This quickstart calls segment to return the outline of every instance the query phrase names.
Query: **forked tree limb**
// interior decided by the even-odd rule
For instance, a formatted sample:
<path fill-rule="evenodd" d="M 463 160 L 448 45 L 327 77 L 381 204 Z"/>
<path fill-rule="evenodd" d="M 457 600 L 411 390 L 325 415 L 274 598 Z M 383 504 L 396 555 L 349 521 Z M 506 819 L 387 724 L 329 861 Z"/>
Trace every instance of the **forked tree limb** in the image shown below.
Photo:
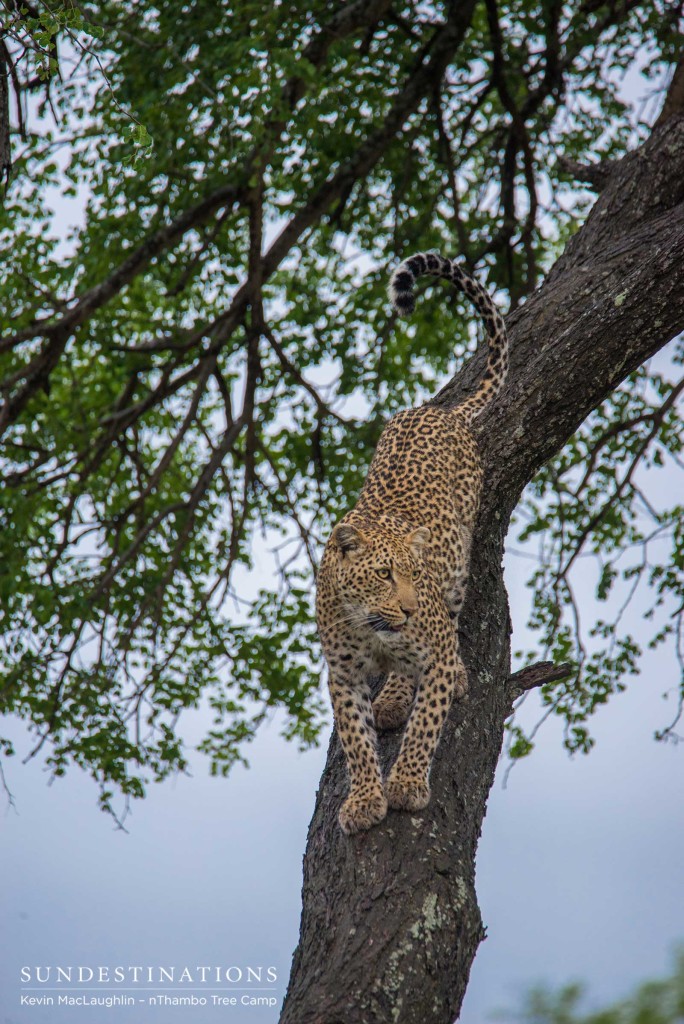
<path fill-rule="evenodd" d="M 501 568 L 504 541 L 511 515 L 524 487 L 602 400 L 636 368 L 684 329 L 684 114 L 676 110 L 659 123 L 648 142 L 613 166 L 595 208 L 540 287 L 509 319 L 511 367 L 506 389 L 477 423 L 486 475 L 484 498 L 474 539 L 470 586 L 461 622 L 461 644 L 471 686 L 467 699 L 452 708 L 433 767 L 431 805 L 419 815 L 392 811 L 384 823 L 357 837 L 344 837 L 337 823 L 337 812 L 348 785 L 338 740 L 333 734 L 310 828 L 305 858 L 301 932 L 280 1024 L 450 1024 L 458 1015 L 473 959 L 484 933 L 474 887 L 475 853 L 511 704 L 509 613 Z M 474 389 L 484 367 L 482 352 L 431 401 L 450 408 Z M 392 736 L 381 741 L 381 756 L 386 766 L 396 753 L 399 738 Z"/>

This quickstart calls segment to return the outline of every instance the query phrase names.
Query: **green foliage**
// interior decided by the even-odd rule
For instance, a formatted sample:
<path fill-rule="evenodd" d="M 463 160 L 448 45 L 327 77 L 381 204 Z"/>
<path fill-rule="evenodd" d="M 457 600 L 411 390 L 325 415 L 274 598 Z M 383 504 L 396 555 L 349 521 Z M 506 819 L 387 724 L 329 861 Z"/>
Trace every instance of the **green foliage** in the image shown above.
<path fill-rule="evenodd" d="M 15 0 L 0 0 L 0 27 L 4 44 L 3 56 L 14 90 L 20 129 L 23 138 L 26 134 L 23 118 L 25 96 L 45 86 L 44 103 L 49 105 L 56 116 L 58 108 L 68 116 L 69 107 L 60 104 L 65 90 L 58 90 L 57 108 L 49 86 L 56 77 L 61 77 L 63 58 L 60 62 L 60 48 L 65 47 L 69 54 L 66 64 L 87 57 L 90 66 L 97 68 L 102 83 L 111 89 L 99 52 L 97 41 L 104 36 L 101 28 L 84 15 L 84 9 L 76 6 L 73 0 L 53 0 L 48 4 L 42 0 L 36 5 Z M 151 145 L 153 141 L 146 128 L 130 113 L 120 108 L 125 117 L 134 123 L 130 128 L 135 154 Z M 75 116 L 82 117 L 84 112 L 78 109 Z"/>
<path fill-rule="evenodd" d="M 588 205 L 561 161 L 617 157 L 646 130 L 620 95 L 620 79 L 639 62 L 649 83 L 659 84 L 681 40 L 668 3 L 499 2 L 497 31 L 483 4 L 467 5 L 396 3 L 378 19 L 370 4 L 127 3 L 38 4 L 38 14 L 11 15 L 11 44 L 25 89 L 48 51 L 61 63 L 35 106 L 25 139 L 14 135 L 14 176 L 0 218 L 2 336 L 0 370 L 3 485 L 0 507 L 1 707 L 27 722 L 55 775 L 78 763 L 98 780 L 107 809 L 117 792 L 139 797 L 148 781 L 186 768 L 181 716 L 198 705 L 211 708 L 215 721 L 202 746 L 216 772 L 227 772 L 266 715 L 280 707 L 286 734 L 304 745 L 314 741 L 321 721 L 320 662 L 312 621 L 312 576 L 323 537 L 356 496 L 385 417 L 431 392 L 477 340 L 460 306 L 429 290 L 410 324 L 397 324 L 384 299 L 388 262 L 430 246 L 463 257 L 517 304 L 557 256 Z M 668 393 L 665 378 L 646 371 L 605 403 L 531 488 L 521 509 L 527 532 L 545 545 L 533 583 L 542 646 L 579 662 L 576 626 L 564 620 L 568 581 L 553 576 L 639 442 L 626 430 L 601 443 L 580 503 L 569 494 L 603 434 L 656 406 Z M 587 746 L 584 719 L 639 663 L 636 642 L 601 625 L 576 685 L 547 695 L 569 723 L 572 746 Z M 585 541 L 607 553 L 598 589 L 607 600 L 628 577 L 616 563 L 621 550 L 638 542 L 636 487 L 627 486 Z M 681 533 L 670 507 L 657 522 L 673 529 L 675 556 L 642 570 L 665 604 L 680 588 Z M 444 73 L 422 82 L 420 68 L 450 26 L 464 22 Z M 648 450 L 653 467 L 680 451 L 669 412 Z M 77 225 L 67 233 L 60 193 Z M 525 754 L 530 742 L 519 730 L 515 755 Z M 653 638 L 672 639 L 659 624 Z"/>
<path fill-rule="evenodd" d="M 665 467 L 669 480 L 678 479 L 684 445 L 675 403 L 684 386 L 672 379 L 684 360 L 684 346 L 680 338 L 665 375 L 654 368 L 642 367 L 588 418 L 563 449 L 539 474 L 528 488 L 516 514 L 524 525 L 518 539 L 537 542 L 538 564 L 531 577 L 532 597 L 531 627 L 537 631 L 546 657 L 576 664 L 576 675 L 542 689 L 542 701 L 547 710 L 564 718 L 566 748 L 587 752 L 593 744 L 586 720 L 614 694 L 625 690 L 627 677 L 638 675 L 646 620 L 650 650 L 669 643 L 683 669 L 682 616 L 684 605 L 683 507 L 675 486 L 665 486 L 656 474 Z M 582 613 L 587 598 L 576 591 L 581 572 L 585 591 L 588 572 L 587 557 L 593 564 L 595 600 L 606 609 L 599 618 Z M 530 740 L 516 724 L 508 740 L 511 755 L 518 758 L 531 751 Z M 677 741 L 676 727 L 682 714 L 682 689 L 678 690 L 673 720 L 655 735 Z M 525 652 L 527 661 L 538 657 L 538 650 Z"/>
<path fill-rule="evenodd" d="M 521 1024 L 678 1024 L 684 1020 L 684 953 L 678 953 L 673 972 L 668 978 L 642 983 L 630 997 L 602 1010 L 590 1012 L 580 1009 L 585 993 L 580 984 L 570 984 L 556 993 L 540 987 L 529 993 L 520 1011 L 514 1014 L 505 1013 L 497 1014 L 497 1020 L 515 1021 Z"/>

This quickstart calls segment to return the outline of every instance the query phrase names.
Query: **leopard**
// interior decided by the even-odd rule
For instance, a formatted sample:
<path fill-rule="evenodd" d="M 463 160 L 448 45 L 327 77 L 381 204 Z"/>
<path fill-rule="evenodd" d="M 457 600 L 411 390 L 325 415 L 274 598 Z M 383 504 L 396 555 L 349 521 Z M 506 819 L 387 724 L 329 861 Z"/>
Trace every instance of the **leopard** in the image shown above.
<path fill-rule="evenodd" d="M 473 532 L 482 492 L 483 467 L 472 424 L 503 388 L 510 360 L 504 320 L 489 292 L 457 262 L 436 253 L 420 252 L 401 262 L 391 276 L 388 292 L 395 312 L 406 317 L 414 311 L 416 281 L 423 276 L 442 278 L 454 285 L 476 309 L 484 324 L 487 342 L 487 365 L 476 389 L 452 410 L 430 403 L 396 413 L 384 426 L 356 505 L 335 525 L 324 548 L 316 583 L 316 621 L 328 675 L 335 726 L 345 757 L 350 788 L 337 817 L 346 835 L 362 832 L 383 821 L 389 809 L 420 812 L 430 803 L 430 771 L 446 717 L 454 700 L 464 698 L 469 684 L 459 649 L 458 625 L 468 582 Z M 377 733 L 404 728 L 397 756 L 385 780 L 381 773 Z M 387 678 L 379 694 L 371 700 L 371 680 L 379 675 Z"/>

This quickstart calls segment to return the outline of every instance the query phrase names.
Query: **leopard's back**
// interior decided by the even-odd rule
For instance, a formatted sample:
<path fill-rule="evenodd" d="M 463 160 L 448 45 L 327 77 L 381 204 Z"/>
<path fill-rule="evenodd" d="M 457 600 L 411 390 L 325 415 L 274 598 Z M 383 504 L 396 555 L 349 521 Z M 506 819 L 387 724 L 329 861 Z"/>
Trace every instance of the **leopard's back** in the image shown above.
<path fill-rule="evenodd" d="M 461 578 L 464 572 L 481 491 L 482 471 L 477 442 L 458 413 L 427 406 L 401 412 L 390 420 L 381 436 L 364 486 L 354 511 L 361 518 L 394 520 L 402 527 L 428 527 L 431 533 L 423 554 L 434 577 L 444 591 L 448 591 L 455 577 Z"/>

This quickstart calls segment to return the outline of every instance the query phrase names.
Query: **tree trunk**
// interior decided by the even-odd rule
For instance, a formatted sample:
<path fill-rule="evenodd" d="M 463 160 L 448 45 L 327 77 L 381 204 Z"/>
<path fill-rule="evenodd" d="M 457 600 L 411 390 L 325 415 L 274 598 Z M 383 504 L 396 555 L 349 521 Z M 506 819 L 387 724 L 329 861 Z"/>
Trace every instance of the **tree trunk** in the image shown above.
<path fill-rule="evenodd" d="M 450 1024 L 458 1015 L 472 962 L 484 932 L 474 887 L 475 855 L 511 703 L 521 688 L 510 680 L 509 617 L 501 567 L 504 541 L 511 514 L 523 489 L 546 460 L 559 450 L 588 414 L 625 377 L 684 328 L 684 118 L 678 104 L 642 147 L 607 169 L 604 188 L 590 216 L 538 290 L 510 317 L 511 367 L 505 391 L 477 424 L 487 480 L 472 555 L 471 582 L 461 622 L 461 644 L 471 686 L 467 699 L 452 708 L 432 770 L 432 803 L 419 815 L 391 811 L 383 824 L 350 839 L 337 826 L 337 812 L 348 787 L 340 745 L 333 734 L 310 828 L 304 864 L 303 916 L 280 1024 Z M 450 407 L 474 387 L 484 365 L 482 352 L 431 401 Z M 385 769 L 397 752 L 399 737 L 381 738 L 381 756 Z"/>

